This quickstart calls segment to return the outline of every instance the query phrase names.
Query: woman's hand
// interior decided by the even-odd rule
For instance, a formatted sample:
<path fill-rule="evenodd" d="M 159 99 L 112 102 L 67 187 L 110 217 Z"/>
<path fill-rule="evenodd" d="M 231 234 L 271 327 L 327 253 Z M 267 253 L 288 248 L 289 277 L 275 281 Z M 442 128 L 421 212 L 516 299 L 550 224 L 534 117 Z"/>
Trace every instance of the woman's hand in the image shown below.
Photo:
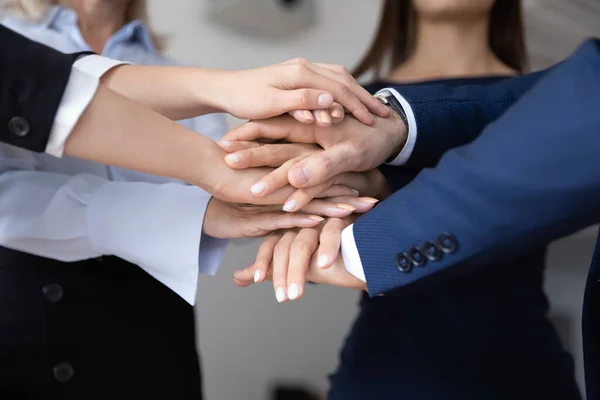
<path fill-rule="evenodd" d="M 234 284 L 243 287 L 272 278 L 277 301 L 282 302 L 298 299 L 303 295 L 306 281 L 364 290 L 367 286 L 364 282 L 350 274 L 346 269 L 340 253 L 341 235 L 342 230 L 354 221 L 356 217 L 350 217 L 343 219 L 331 218 L 317 227 L 301 229 L 292 229 L 275 233 L 268 237 L 260 247 L 254 264 L 234 274 Z"/>
<path fill-rule="evenodd" d="M 359 85 L 347 70 L 340 68 L 336 73 L 322 65 L 314 64 L 302 59 L 295 59 L 283 63 L 251 70 L 237 71 L 213 71 L 214 78 L 208 83 L 202 83 L 203 92 L 199 94 L 216 109 L 223 111 L 242 119 L 264 119 L 290 112 L 301 122 L 312 122 L 315 115 L 307 111 L 326 110 L 337 114 L 339 108 L 333 106 L 335 101 L 365 124 L 371 125 L 375 122 L 372 113 L 385 118 L 389 115 L 389 109 Z M 323 117 L 325 124 L 327 117 Z M 294 110 L 306 110 L 300 112 Z"/>

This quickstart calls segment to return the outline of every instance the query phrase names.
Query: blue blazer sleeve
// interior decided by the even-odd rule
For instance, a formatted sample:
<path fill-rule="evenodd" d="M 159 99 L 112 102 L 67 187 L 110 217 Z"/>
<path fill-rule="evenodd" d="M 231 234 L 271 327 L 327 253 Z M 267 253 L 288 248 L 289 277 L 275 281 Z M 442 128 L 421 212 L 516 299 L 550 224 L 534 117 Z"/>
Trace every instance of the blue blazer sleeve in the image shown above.
<path fill-rule="evenodd" d="M 458 274 L 493 261 L 501 261 L 533 246 L 545 243 L 600 221 L 600 114 L 597 107 L 600 102 L 600 51 L 598 41 L 589 40 L 578 49 L 573 56 L 546 74 L 502 116 L 484 129 L 480 136 L 471 143 L 447 152 L 435 168 L 422 171 L 410 184 L 395 193 L 354 224 L 354 234 L 371 296 L 453 274 Z M 468 117 L 477 101 L 466 101 L 463 105 L 467 111 L 457 106 L 451 114 L 430 97 L 423 98 L 417 107 L 429 107 L 439 115 L 439 121 L 421 124 L 427 128 L 449 126 L 468 130 L 470 135 L 476 136 Z M 418 256 L 417 247 L 423 255 L 428 248 L 432 251 L 420 267 L 414 261 L 406 268 L 406 255 Z M 482 115 L 469 118 L 476 125 L 483 125 L 487 117 L 499 111 L 486 111 L 482 108 Z M 432 243 L 449 251 L 437 253 Z M 438 136 L 431 135 L 448 144 L 451 139 Z M 439 237 L 444 232 L 452 235 Z"/>
<path fill-rule="evenodd" d="M 406 166 L 417 169 L 435 166 L 443 154 L 451 149 L 471 142 L 480 134 L 484 127 L 498 118 L 540 79 L 549 71 L 545 70 L 513 78 L 499 79 L 483 79 L 473 83 L 458 85 L 442 82 L 433 84 L 405 85 L 392 86 L 411 104 L 416 121 L 418 134 L 414 149 Z"/>

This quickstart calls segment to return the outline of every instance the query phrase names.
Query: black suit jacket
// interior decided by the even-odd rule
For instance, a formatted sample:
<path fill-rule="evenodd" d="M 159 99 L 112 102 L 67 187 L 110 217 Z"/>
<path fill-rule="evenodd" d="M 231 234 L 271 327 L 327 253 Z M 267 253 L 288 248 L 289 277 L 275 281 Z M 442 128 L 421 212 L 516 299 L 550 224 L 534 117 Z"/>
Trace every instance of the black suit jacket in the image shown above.
<path fill-rule="evenodd" d="M 44 45 L 33 41 L 5 27 L 0 24 L 0 141 L 31 150 L 41 152 L 45 150 L 55 116 L 71 72 L 72 64 L 80 57 L 89 53 L 64 54 Z"/>

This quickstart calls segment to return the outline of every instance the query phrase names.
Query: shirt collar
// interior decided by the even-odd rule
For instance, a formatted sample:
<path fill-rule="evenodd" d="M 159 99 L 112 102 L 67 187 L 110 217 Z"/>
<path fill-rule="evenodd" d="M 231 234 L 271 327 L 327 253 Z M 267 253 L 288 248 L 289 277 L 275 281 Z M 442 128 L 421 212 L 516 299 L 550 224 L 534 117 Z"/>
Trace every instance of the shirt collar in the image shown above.
<path fill-rule="evenodd" d="M 109 40 L 116 44 L 136 44 L 141 46 L 149 52 L 156 53 L 156 49 L 152 41 L 151 35 L 147 26 L 140 20 L 133 20 L 122 27 L 119 31 L 115 32 Z M 65 33 L 75 30 L 79 32 L 77 24 L 77 14 L 71 9 L 60 6 L 51 6 L 45 18 L 42 23 L 47 29 Z"/>

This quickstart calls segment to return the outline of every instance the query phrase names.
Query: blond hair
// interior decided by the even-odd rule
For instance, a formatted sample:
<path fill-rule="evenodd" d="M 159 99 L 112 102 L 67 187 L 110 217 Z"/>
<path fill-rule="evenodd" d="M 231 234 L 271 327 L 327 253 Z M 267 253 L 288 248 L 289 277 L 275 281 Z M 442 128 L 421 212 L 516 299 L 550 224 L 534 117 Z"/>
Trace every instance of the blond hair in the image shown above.
<path fill-rule="evenodd" d="M 40 21 L 46 14 L 51 6 L 56 4 L 67 5 L 68 1 L 62 0 L 4 0 L 2 7 L 10 14 L 36 22 Z M 126 11 L 125 20 L 126 24 L 135 20 L 140 20 L 148 27 L 152 41 L 155 47 L 160 50 L 164 47 L 164 37 L 155 33 L 151 28 L 149 22 L 149 15 L 146 0 L 130 0 Z"/>

